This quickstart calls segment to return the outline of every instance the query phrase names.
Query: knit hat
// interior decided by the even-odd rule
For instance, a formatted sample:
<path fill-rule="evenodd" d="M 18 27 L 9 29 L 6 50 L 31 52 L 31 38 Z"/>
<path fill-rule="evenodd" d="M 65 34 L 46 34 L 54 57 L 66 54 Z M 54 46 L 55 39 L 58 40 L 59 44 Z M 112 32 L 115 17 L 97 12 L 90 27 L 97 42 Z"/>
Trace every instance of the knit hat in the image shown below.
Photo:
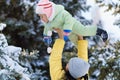
<path fill-rule="evenodd" d="M 85 75 L 88 71 L 90 66 L 89 63 L 88 63 L 80 58 L 76 57 L 72 58 L 71 58 L 68 64 L 68 69 L 72 77 L 74 77 L 76 79 L 81 77 Z"/>
<path fill-rule="evenodd" d="M 39 14 L 46 14 L 48 19 L 49 17 L 50 19 L 51 14 L 52 16 L 53 10 L 53 2 L 52 2 L 48 0 L 40 0 L 37 5 L 36 8 L 36 13 Z"/>

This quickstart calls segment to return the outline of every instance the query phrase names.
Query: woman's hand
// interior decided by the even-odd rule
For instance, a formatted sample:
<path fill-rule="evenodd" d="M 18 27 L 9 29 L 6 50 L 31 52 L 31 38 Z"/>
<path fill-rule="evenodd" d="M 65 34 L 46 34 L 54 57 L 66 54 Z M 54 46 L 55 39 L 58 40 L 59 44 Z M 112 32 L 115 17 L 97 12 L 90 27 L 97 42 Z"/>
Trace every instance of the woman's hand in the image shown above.
<path fill-rule="evenodd" d="M 83 36 L 79 35 L 78 36 L 78 40 L 83 40 Z"/>
<path fill-rule="evenodd" d="M 54 28 L 55 32 L 56 30 L 58 34 L 60 39 L 63 39 L 64 34 L 63 36 L 63 30 L 62 30 L 58 28 Z"/>

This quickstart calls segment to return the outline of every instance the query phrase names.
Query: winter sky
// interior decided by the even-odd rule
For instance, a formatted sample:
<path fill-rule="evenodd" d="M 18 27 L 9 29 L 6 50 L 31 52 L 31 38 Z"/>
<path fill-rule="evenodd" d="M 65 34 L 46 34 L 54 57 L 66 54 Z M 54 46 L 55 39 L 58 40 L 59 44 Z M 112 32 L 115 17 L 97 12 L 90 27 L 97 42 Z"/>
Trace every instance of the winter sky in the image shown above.
<path fill-rule="evenodd" d="M 117 26 L 113 25 L 114 21 L 120 17 L 120 15 L 114 16 L 113 14 L 112 16 L 112 11 L 107 12 L 103 12 L 106 10 L 106 7 L 102 7 L 101 9 L 100 7 L 100 14 L 103 25 L 103 28 L 108 32 L 110 41 L 113 41 L 120 40 L 120 28 Z M 87 4 L 94 5 L 94 3 L 95 5 L 94 0 L 87 0 Z M 107 1 L 109 0 L 105 0 Z M 115 1 L 116 1 L 117 0 L 115 0 Z"/>

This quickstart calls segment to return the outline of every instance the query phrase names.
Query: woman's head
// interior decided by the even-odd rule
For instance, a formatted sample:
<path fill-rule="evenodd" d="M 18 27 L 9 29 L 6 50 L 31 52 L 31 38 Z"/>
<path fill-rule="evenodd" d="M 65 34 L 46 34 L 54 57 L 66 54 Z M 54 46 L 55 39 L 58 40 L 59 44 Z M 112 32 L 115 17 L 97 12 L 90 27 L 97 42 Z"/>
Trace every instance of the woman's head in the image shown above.
<path fill-rule="evenodd" d="M 36 6 L 36 13 L 39 15 L 46 15 L 48 19 L 50 18 L 53 13 L 53 3 L 51 1 L 47 0 L 40 0 Z"/>
<path fill-rule="evenodd" d="M 88 71 L 90 66 L 89 63 L 88 63 L 80 58 L 76 57 L 72 58 L 71 58 L 68 63 L 66 67 L 66 73 L 68 69 L 68 71 L 73 78 L 77 79 L 82 77 L 85 76 Z"/>

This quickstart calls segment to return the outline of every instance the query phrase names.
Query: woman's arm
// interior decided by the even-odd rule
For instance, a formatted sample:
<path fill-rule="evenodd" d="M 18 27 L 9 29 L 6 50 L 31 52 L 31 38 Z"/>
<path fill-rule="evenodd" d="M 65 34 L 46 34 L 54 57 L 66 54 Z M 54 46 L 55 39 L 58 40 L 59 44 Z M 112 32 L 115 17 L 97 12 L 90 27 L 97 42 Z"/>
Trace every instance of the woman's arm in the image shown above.
<path fill-rule="evenodd" d="M 83 36 L 78 35 L 78 40 L 79 38 L 78 43 L 78 57 L 84 59 L 82 60 L 88 61 L 88 41 L 87 40 L 83 40 Z"/>
<path fill-rule="evenodd" d="M 65 43 L 63 39 L 57 39 L 54 44 L 53 47 L 52 51 L 50 55 L 49 62 L 50 72 L 51 80 L 58 80 L 64 75 L 64 71 L 62 69 L 62 60 L 61 62 L 62 58 L 62 54 L 64 46 Z"/>

